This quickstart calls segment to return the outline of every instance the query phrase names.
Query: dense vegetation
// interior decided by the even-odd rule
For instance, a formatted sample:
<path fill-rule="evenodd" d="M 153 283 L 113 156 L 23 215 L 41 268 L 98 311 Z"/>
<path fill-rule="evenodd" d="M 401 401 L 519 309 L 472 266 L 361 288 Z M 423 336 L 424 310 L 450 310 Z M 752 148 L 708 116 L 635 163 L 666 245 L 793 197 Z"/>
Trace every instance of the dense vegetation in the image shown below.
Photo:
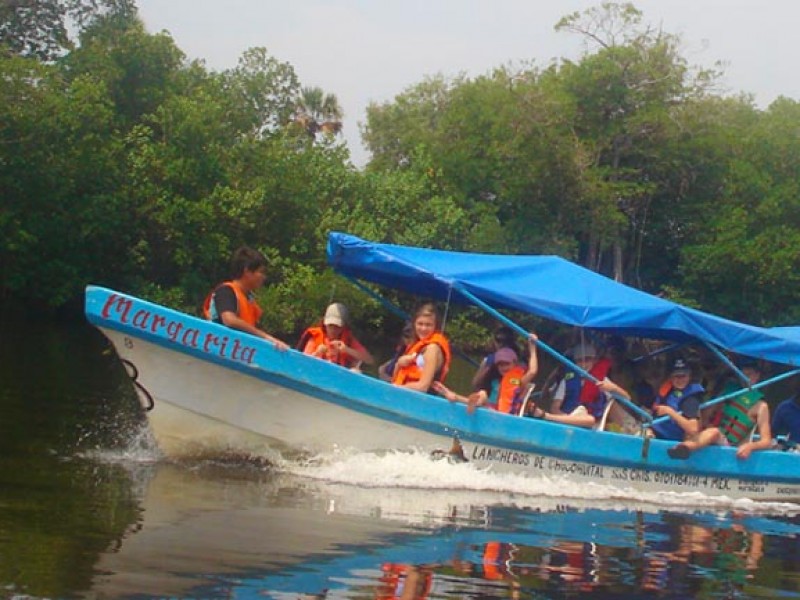
<path fill-rule="evenodd" d="M 263 294 L 271 330 L 290 337 L 319 314 L 332 295 L 355 306 L 360 321 L 382 328 L 384 311 L 362 293 L 326 272 L 323 247 L 329 230 L 342 230 L 374 240 L 462 250 L 560 254 L 629 284 L 744 321 L 766 325 L 797 324 L 800 313 L 800 104 L 785 97 L 760 110 L 748 95 L 724 96 L 714 90 L 719 74 L 692 67 L 680 53 L 680 38 L 647 26 L 640 12 L 629 4 L 609 4 L 564 18 L 556 28 L 587 41 L 581 60 L 501 67 L 480 77 L 427 77 L 386 104 L 370 105 L 363 134 L 373 159 L 364 170 L 355 169 L 338 135 L 342 116 L 334 95 L 302 86 L 291 65 L 257 47 L 246 52 L 234 69 L 216 73 L 185 57 L 168 34 L 146 32 L 132 0 L 39 0 L 0 7 L 0 290 L 6 299 L 59 306 L 80 297 L 86 283 L 99 283 L 193 311 L 211 285 L 224 277 L 229 253 L 242 243 L 257 247 L 274 259 L 269 283 Z"/>

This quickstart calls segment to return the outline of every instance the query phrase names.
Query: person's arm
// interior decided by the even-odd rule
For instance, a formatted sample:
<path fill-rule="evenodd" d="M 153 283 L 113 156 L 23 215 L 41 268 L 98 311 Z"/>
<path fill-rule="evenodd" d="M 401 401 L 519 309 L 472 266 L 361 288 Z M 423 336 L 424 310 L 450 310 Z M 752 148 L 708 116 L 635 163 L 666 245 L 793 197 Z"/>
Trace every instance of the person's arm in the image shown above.
<path fill-rule="evenodd" d="M 424 363 L 420 377 L 418 381 L 406 383 L 405 387 L 419 391 L 426 392 L 430 389 L 435 377 L 436 372 L 440 367 L 443 361 L 443 353 L 440 347 L 436 344 L 430 343 L 423 350 Z"/>
<path fill-rule="evenodd" d="M 356 361 L 360 361 L 369 365 L 372 365 L 376 362 L 371 354 L 359 341 L 352 337 L 352 342 L 350 346 L 346 345 L 342 340 L 336 340 L 331 343 L 332 348 L 345 353 Z"/>
<path fill-rule="evenodd" d="M 771 448 L 772 442 L 772 438 L 768 405 L 764 401 L 759 401 L 754 408 L 756 412 L 756 425 L 759 436 L 759 440 L 754 442 L 752 441 L 747 441 L 739 445 L 737 449 L 737 458 L 743 459 L 747 459 L 753 451 Z"/>
<path fill-rule="evenodd" d="M 527 371 L 521 379 L 520 384 L 521 387 L 525 387 L 531 383 L 538 373 L 538 360 L 536 340 L 538 339 L 535 333 L 530 332 L 528 341 L 529 347 L 529 358 Z"/>
<path fill-rule="evenodd" d="M 684 413 L 683 415 L 668 405 L 658 404 L 654 405 L 653 412 L 658 416 L 662 416 L 667 415 L 675 421 L 684 432 L 684 438 L 696 435 L 700 431 L 699 414 L 699 399 L 695 396 L 689 396 L 682 401 L 681 408 Z"/>
<path fill-rule="evenodd" d="M 628 400 L 632 399 L 631 398 L 630 394 L 623 388 L 608 378 L 607 377 L 603 380 L 598 382 L 597 387 L 603 392 L 609 394 L 616 394 L 623 397 L 624 399 Z"/>
<path fill-rule="evenodd" d="M 590 413 L 582 411 L 578 411 L 577 414 L 566 414 L 560 413 L 556 414 L 548 412 L 543 412 L 540 417 L 545 420 L 570 425 L 587 428 L 595 426 L 596 420 Z"/>
<path fill-rule="evenodd" d="M 220 316 L 222 323 L 228 327 L 242 331 L 267 340 L 273 343 L 278 350 L 285 350 L 289 348 L 287 344 L 281 340 L 256 327 L 251 325 L 239 317 L 237 313 L 232 311 L 223 311 Z"/>

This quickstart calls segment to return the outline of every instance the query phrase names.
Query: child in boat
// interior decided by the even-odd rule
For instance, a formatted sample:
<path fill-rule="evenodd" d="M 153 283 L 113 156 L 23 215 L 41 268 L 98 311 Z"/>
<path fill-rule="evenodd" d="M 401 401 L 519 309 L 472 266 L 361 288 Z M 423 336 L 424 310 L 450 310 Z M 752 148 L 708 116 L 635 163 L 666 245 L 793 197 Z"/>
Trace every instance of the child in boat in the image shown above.
<path fill-rule="evenodd" d="M 687 439 L 667 451 L 670 456 L 677 459 L 685 459 L 699 449 L 712 444 L 728 446 L 737 446 L 737 458 L 747 459 L 753 451 L 771 448 L 772 438 L 769 413 L 769 408 L 760 391 L 754 389 L 750 390 L 725 402 L 711 419 L 714 426 L 705 429 L 696 436 Z M 750 388 L 761 380 L 761 369 L 757 362 L 748 360 L 739 365 L 740 370 L 748 379 Z M 742 388 L 734 382 L 729 382 L 722 391 L 723 396 Z M 757 441 L 751 441 L 751 435 L 755 427 L 760 437 Z"/>
<path fill-rule="evenodd" d="M 681 441 L 697 435 L 700 430 L 700 406 L 704 393 L 704 389 L 700 384 L 692 382 L 690 366 L 684 358 L 678 357 L 673 362 L 669 377 L 661 386 L 652 408 L 653 414 L 657 417 L 668 416 L 670 419 L 654 424 L 651 428 L 652 434 L 656 437 L 669 440 Z"/>
<path fill-rule="evenodd" d="M 607 358 L 599 358 L 593 344 L 579 344 L 569 353 L 575 364 L 598 380 L 597 384 L 587 379 L 583 381 L 577 373 L 568 372 L 558 385 L 549 412 L 536 407 L 532 416 L 542 419 L 580 427 L 593 428 L 599 424 L 602 418 L 611 394 L 617 394 L 629 400 L 631 395 L 623 388 L 607 377 L 611 364 Z"/>
<path fill-rule="evenodd" d="M 502 347 L 492 354 L 492 363 L 500 375 L 500 384 L 495 389 L 483 388 L 476 391 L 465 397 L 456 393 L 440 382 L 434 382 L 432 389 L 452 402 L 459 401 L 468 404 L 467 412 L 472 413 L 476 407 L 483 406 L 509 414 L 519 414 L 524 395 L 538 372 L 538 360 L 536 348 L 536 335 L 531 333 L 529 339 L 529 359 L 527 367 L 520 364 L 517 353 L 509 347 Z"/>
<path fill-rule="evenodd" d="M 255 300 L 254 291 L 263 286 L 266 279 L 267 259 L 261 252 L 248 247 L 241 247 L 234 252 L 231 263 L 232 280 L 219 284 L 206 298 L 203 307 L 203 314 L 205 318 L 217 323 L 258 336 L 272 342 L 278 350 L 285 350 L 289 347 L 285 342 L 269 334 L 258 327 L 258 322 L 263 312 Z"/>
<path fill-rule="evenodd" d="M 332 303 L 327 308 L 319 325 L 307 328 L 301 336 L 298 346 L 304 353 L 332 362 L 351 369 L 359 369 L 362 362 L 370 365 L 374 364 L 374 359 L 368 350 L 353 335 L 348 325 L 348 312 L 344 304 L 338 303 Z"/>
<path fill-rule="evenodd" d="M 412 341 L 406 348 L 403 355 L 398 358 L 392 380 L 392 384 L 428 393 L 434 381 L 444 381 L 449 370 L 451 362 L 451 351 L 448 339 L 441 331 L 441 320 L 434 304 L 430 303 L 425 303 L 416 310 L 412 320 Z"/>
<path fill-rule="evenodd" d="M 481 362 L 472 380 L 472 388 L 474 392 L 484 389 L 491 389 L 492 384 L 496 384 L 500 381 L 501 376 L 494 362 L 495 352 L 503 348 L 509 348 L 514 351 L 518 357 L 520 353 L 520 350 L 516 343 L 514 331 L 509 327 L 504 325 L 497 328 L 493 334 L 492 343 L 492 350 Z"/>

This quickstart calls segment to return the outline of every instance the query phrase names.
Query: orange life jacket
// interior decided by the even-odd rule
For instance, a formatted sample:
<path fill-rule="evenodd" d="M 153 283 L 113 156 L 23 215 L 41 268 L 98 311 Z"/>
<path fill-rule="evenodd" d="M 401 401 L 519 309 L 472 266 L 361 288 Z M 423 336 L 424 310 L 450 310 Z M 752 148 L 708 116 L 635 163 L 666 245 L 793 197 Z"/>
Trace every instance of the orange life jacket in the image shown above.
<path fill-rule="evenodd" d="M 419 356 L 423 351 L 425 347 L 431 344 L 436 344 L 441 348 L 444 360 L 442 367 L 435 373 L 434 380 L 444 382 L 450 367 L 451 361 L 451 350 L 449 342 L 445 336 L 439 332 L 435 332 L 424 340 L 418 340 L 406 347 L 404 354 L 415 354 Z M 396 385 L 402 385 L 420 380 L 422 372 L 416 361 L 405 367 L 398 367 L 391 382 Z"/>
<path fill-rule="evenodd" d="M 512 412 L 515 398 L 521 384 L 521 380 L 527 371 L 522 365 L 514 365 L 503 376 L 500 383 L 496 406 L 494 407 L 497 411 L 508 414 Z"/>
<path fill-rule="evenodd" d="M 249 297 L 247 293 L 234 281 L 228 281 L 222 283 L 216 287 L 209 293 L 204 302 L 203 307 L 203 316 L 207 319 L 211 320 L 211 305 L 215 293 L 221 286 L 229 286 L 234 292 L 237 302 L 237 315 L 243 320 L 252 326 L 256 326 L 263 312 L 257 303 L 254 298 Z"/>
<path fill-rule="evenodd" d="M 510 558 L 507 546 L 508 544 L 497 542 L 490 542 L 485 545 L 483 557 L 483 574 L 485 579 L 494 580 L 503 580 L 508 574 L 508 562 Z"/>
<path fill-rule="evenodd" d="M 376 593 L 375 600 L 398 600 L 402 597 L 406 597 L 408 590 L 405 589 L 409 572 L 412 568 L 409 564 L 385 563 L 382 567 L 382 575 L 379 579 L 380 586 Z M 424 600 L 429 597 L 432 588 L 433 574 L 428 568 L 414 567 L 420 578 L 416 583 L 417 587 L 412 592 L 413 600 Z"/>
<path fill-rule="evenodd" d="M 327 336 L 324 327 L 316 326 L 307 328 L 301 336 L 301 340 L 307 340 L 306 344 L 300 350 L 308 354 L 313 354 L 320 345 L 325 345 L 327 349 L 324 359 L 346 367 L 349 367 L 356 362 L 353 357 L 344 352 L 334 351 L 331 347 L 330 340 Z M 347 346 L 352 347 L 354 338 L 349 328 L 343 328 L 340 340 Z"/>

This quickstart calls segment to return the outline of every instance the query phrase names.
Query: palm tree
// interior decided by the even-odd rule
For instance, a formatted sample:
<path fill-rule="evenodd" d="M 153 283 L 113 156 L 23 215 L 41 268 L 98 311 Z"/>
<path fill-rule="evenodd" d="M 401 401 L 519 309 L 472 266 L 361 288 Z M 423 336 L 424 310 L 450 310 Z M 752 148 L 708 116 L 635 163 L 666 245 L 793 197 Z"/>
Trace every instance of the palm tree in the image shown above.
<path fill-rule="evenodd" d="M 305 130 L 311 137 L 315 137 L 318 132 L 328 135 L 333 135 L 341 133 L 343 112 L 335 95 L 331 94 L 325 94 L 320 87 L 303 87 L 297 100 L 297 107 L 295 122 Z"/>

